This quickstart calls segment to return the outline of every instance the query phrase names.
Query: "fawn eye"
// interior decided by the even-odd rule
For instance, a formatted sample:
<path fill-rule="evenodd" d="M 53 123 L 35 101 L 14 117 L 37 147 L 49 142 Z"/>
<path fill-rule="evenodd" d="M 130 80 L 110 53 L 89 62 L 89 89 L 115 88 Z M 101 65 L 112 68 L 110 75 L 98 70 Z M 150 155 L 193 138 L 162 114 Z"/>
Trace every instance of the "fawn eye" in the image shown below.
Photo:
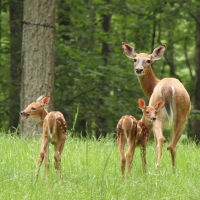
<path fill-rule="evenodd" d="M 149 59 L 145 61 L 149 64 L 151 63 L 151 60 Z"/>
<path fill-rule="evenodd" d="M 133 59 L 134 62 L 137 62 L 137 59 Z"/>
<path fill-rule="evenodd" d="M 149 111 L 146 111 L 147 116 L 149 113 Z"/>
<path fill-rule="evenodd" d="M 34 107 L 32 107 L 31 110 L 35 111 L 37 109 Z"/>

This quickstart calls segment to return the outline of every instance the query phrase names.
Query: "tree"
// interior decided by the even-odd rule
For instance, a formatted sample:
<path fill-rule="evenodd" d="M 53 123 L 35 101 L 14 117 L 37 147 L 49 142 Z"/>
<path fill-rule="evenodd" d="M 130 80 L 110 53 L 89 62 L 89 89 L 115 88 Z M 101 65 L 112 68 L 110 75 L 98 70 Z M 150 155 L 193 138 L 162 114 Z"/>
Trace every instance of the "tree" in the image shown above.
<path fill-rule="evenodd" d="M 27 107 L 27 105 L 34 101 L 41 95 L 49 95 L 51 98 L 51 105 L 49 109 L 52 110 L 54 102 L 53 94 L 54 90 L 54 46 L 55 24 L 55 0 L 48 0 L 50 1 L 40 0 L 33 1 L 31 0 L 25 0 L 24 3 L 23 29 L 22 48 L 22 77 L 20 97 L 21 98 L 20 103 L 21 110 Z M 23 133 L 31 131 L 29 130 L 34 130 L 34 126 L 35 122 L 20 120 L 20 132 Z"/>
<path fill-rule="evenodd" d="M 23 0 L 16 1 L 14 0 L 10 0 L 9 3 L 10 24 L 10 75 L 11 85 L 10 89 L 9 102 L 9 128 L 14 129 L 18 127 L 19 121 L 20 98 L 20 91 L 21 71 L 21 58 L 20 60 L 21 55 L 22 29 L 21 23 L 22 19 L 23 7 Z"/>
<path fill-rule="evenodd" d="M 196 24 L 195 45 L 195 70 L 196 74 L 194 84 L 194 110 L 198 113 L 200 112 L 200 6 L 199 2 L 196 6 L 195 13 L 193 13 L 189 12 L 192 17 L 195 20 Z M 200 119 L 199 115 L 197 115 L 193 120 L 193 136 L 197 143 L 199 143 L 200 141 L 200 133 L 199 131 Z"/>

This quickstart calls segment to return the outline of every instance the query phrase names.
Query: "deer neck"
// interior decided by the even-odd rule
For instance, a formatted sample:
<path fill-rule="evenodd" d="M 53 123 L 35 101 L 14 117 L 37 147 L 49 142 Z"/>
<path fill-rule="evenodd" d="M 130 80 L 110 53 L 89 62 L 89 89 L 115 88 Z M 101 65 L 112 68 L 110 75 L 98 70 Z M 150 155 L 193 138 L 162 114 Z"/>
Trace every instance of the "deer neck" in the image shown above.
<path fill-rule="evenodd" d="M 141 121 L 141 122 L 144 126 L 147 132 L 149 133 L 153 127 L 153 123 L 152 122 L 148 122 L 143 116 L 140 121 Z"/>
<path fill-rule="evenodd" d="M 151 68 L 150 66 L 148 71 L 145 75 L 141 76 L 138 76 L 138 79 L 141 86 L 145 95 L 149 100 L 151 96 L 155 87 L 160 80 L 156 77 L 152 69 L 152 66 Z"/>
<path fill-rule="evenodd" d="M 47 116 L 48 112 L 45 108 L 41 113 L 40 117 L 39 118 L 39 123 L 41 127 L 43 127 L 43 123 L 46 116 Z"/>

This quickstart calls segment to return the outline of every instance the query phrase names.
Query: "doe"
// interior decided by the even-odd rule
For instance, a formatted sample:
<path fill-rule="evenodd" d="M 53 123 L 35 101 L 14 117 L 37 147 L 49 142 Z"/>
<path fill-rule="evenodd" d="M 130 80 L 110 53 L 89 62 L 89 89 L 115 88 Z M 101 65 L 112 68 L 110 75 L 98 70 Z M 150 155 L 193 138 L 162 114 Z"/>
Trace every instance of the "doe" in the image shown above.
<path fill-rule="evenodd" d="M 43 161 L 43 159 L 45 160 L 45 164 L 46 178 L 48 178 L 49 164 L 49 143 L 53 144 L 55 148 L 54 159 L 54 165 L 55 169 L 59 172 L 60 176 L 61 179 L 62 177 L 61 166 L 61 156 L 64 146 L 66 140 L 67 130 L 67 126 L 66 121 L 62 113 L 58 111 L 51 111 L 49 114 L 45 108 L 47 106 L 50 104 L 50 97 L 48 96 L 40 96 L 37 100 L 29 105 L 28 106 L 25 110 L 21 111 L 21 116 L 26 119 L 30 117 L 38 119 L 41 127 L 43 127 L 42 142 L 41 149 L 38 160 L 38 164 L 36 172 L 36 180 L 38 177 L 39 171 Z"/>
<path fill-rule="evenodd" d="M 138 99 L 138 107 L 142 110 L 143 114 L 143 115 L 141 119 L 137 121 L 135 117 L 131 115 L 124 115 L 119 121 L 117 125 L 117 133 L 118 135 L 117 140 L 119 148 L 120 154 L 120 156 L 121 170 L 123 176 L 125 171 L 125 167 L 127 168 L 126 175 L 127 179 L 129 174 L 135 148 L 139 144 L 141 148 L 141 152 L 142 166 L 144 170 L 146 167 L 146 145 L 149 140 L 150 136 L 150 133 L 153 126 L 153 122 L 156 120 L 156 116 L 159 111 L 161 110 L 165 103 L 164 101 L 159 101 L 154 107 L 152 106 L 146 106 L 145 102 L 142 98 Z M 125 155 L 124 152 L 125 143 L 128 142 L 128 149 L 126 153 Z"/>

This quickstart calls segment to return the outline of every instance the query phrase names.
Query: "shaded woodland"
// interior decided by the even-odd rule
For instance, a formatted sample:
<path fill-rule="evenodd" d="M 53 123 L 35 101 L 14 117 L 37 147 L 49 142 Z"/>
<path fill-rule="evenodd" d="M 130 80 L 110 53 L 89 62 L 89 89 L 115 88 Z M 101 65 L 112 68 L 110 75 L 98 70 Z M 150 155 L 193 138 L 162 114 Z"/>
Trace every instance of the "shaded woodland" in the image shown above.
<path fill-rule="evenodd" d="M 0 48 L 0 66 L 1 70 L 0 77 L 0 125 L 1 129 L 14 131 L 19 129 L 21 121 L 19 113 L 24 109 L 26 104 L 36 100 L 40 94 L 50 95 L 53 100 L 50 109 L 60 110 L 64 115 L 68 123 L 68 129 L 78 136 L 98 137 L 107 135 L 114 136 L 118 120 L 125 114 L 132 114 L 139 119 L 142 114 L 137 105 L 138 98 L 143 98 L 147 101 L 143 93 L 133 70 L 133 62 L 122 53 L 121 42 L 127 42 L 134 46 L 137 52 L 151 53 L 154 48 L 161 44 L 165 44 L 167 48 L 164 57 L 153 64 L 153 70 L 158 78 L 169 77 L 176 77 L 182 82 L 189 93 L 191 98 L 192 110 L 184 131 L 187 136 L 196 140 L 200 140 L 200 134 L 198 130 L 200 125 L 200 13 L 200 2 L 196 0 L 189 2 L 182 0 L 176 1 L 146 0 L 142 1 L 96 0 L 76 0 L 49 1 L 41 0 L 32 1 L 28 0 L 1 0 L 0 37 L 1 41 Z"/>

